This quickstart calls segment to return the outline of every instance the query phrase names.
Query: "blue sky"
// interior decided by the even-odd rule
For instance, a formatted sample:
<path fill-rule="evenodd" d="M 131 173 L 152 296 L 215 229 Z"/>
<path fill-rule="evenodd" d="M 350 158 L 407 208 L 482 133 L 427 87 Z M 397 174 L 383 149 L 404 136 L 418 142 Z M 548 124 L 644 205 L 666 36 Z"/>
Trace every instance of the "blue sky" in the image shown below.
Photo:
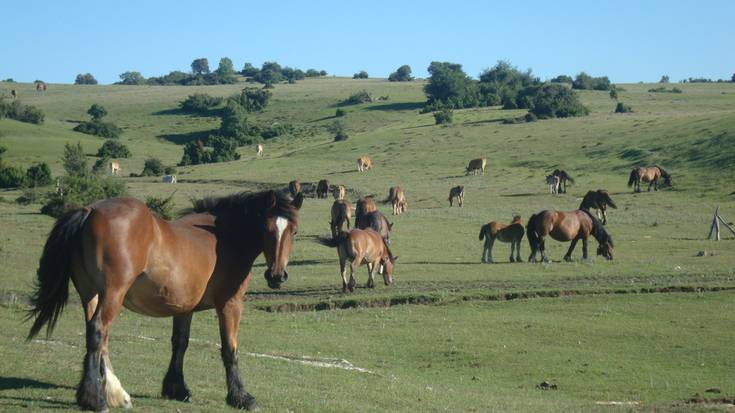
<path fill-rule="evenodd" d="M 373 77 L 384 77 L 404 63 L 411 66 L 415 76 L 427 76 L 426 69 L 431 60 L 461 63 L 468 74 L 475 76 L 501 59 L 508 60 L 521 69 L 531 68 L 542 79 L 585 71 L 593 75 L 607 75 L 615 82 L 657 81 L 662 74 L 668 74 L 673 82 L 687 77 L 730 78 L 735 72 L 735 1 L 563 1 L 369 1 L 227 1 L 48 1 L 22 0 L 2 4 L 4 41 L 0 42 L 0 79 L 13 78 L 17 81 L 43 80 L 54 83 L 72 83 L 77 74 L 90 72 L 102 83 L 117 82 L 119 74 L 131 70 L 141 71 L 145 77 L 162 75 L 172 70 L 188 71 L 193 58 L 207 57 L 213 70 L 223 55 L 232 59 L 238 71 L 246 61 L 258 65 L 267 60 L 294 67 L 323 69 L 334 75 L 347 76 L 364 69 Z"/>

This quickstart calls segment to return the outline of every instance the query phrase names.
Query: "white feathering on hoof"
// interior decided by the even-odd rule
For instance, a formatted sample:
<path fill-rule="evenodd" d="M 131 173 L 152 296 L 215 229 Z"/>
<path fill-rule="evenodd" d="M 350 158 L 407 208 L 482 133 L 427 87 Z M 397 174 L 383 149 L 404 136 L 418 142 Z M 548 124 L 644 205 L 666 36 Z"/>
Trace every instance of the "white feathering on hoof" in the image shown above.
<path fill-rule="evenodd" d="M 107 402 L 110 407 L 122 407 L 126 409 L 133 408 L 130 395 L 124 390 L 119 380 L 112 371 L 106 367 L 105 370 L 105 394 Z"/>

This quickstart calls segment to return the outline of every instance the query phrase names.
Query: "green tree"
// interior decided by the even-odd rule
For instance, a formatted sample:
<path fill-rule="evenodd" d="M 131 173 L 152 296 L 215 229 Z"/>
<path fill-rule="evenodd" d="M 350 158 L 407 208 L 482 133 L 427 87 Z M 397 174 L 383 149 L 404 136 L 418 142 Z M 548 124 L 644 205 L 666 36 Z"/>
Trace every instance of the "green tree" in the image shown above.
<path fill-rule="evenodd" d="M 129 71 L 123 73 L 119 75 L 121 81 L 117 84 L 128 85 L 142 85 L 146 83 L 146 79 L 144 77 L 140 72 L 134 71 Z"/>
<path fill-rule="evenodd" d="M 192 71 L 195 75 L 201 75 L 210 73 L 210 71 L 207 58 L 198 58 L 193 61 L 191 65 Z"/>
<path fill-rule="evenodd" d="M 93 104 L 88 110 L 87 113 L 91 116 L 93 121 L 99 121 L 108 114 L 107 110 L 101 105 L 97 104 Z"/>
<path fill-rule="evenodd" d="M 215 72 L 219 79 L 218 78 L 219 83 L 230 84 L 235 82 L 235 74 L 236 74 L 232 60 L 227 57 L 221 58 L 217 69 Z"/>
<path fill-rule="evenodd" d="M 525 90 L 531 91 L 529 94 L 531 107 L 530 112 L 542 119 L 546 118 L 584 116 L 588 114 L 589 110 L 580 103 L 577 93 L 573 90 L 560 84 L 553 83 L 547 84 L 531 86 Z"/>
<path fill-rule="evenodd" d="M 241 74 L 246 77 L 253 77 L 257 75 L 259 71 L 259 69 L 253 66 L 252 63 L 246 62 L 243 67 Z"/>
<path fill-rule="evenodd" d="M 278 63 L 274 62 L 264 62 L 259 72 L 254 76 L 254 80 L 260 83 L 266 84 L 272 84 L 277 83 L 283 80 L 282 69 Z"/>
<path fill-rule="evenodd" d="M 477 88 L 473 81 L 462 69 L 462 65 L 448 62 L 435 62 L 431 63 L 428 69 L 430 76 L 428 80 L 428 84 L 424 86 L 424 91 L 427 95 L 428 99 L 427 104 L 434 107 L 447 106 L 453 108 L 459 108 L 476 106 L 478 102 L 477 93 Z"/>
<path fill-rule="evenodd" d="M 75 145 L 66 142 L 64 149 L 64 154 L 62 158 L 63 167 L 69 176 L 83 176 L 88 175 L 87 160 L 80 142 Z"/>
<path fill-rule="evenodd" d="M 88 73 L 84 74 L 79 74 L 76 76 L 75 83 L 77 85 L 95 85 L 99 83 L 97 81 L 92 74 Z"/>
<path fill-rule="evenodd" d="M 369 76 L 367 72 L 363 70 L 353 75 L 353 79 L 368 79 Z"/>
<path fill-rule="evenodd" d="M 238 103 L 248 112 L 258 112 L 263 110 L 267 106 L 272 95 L 270 91 L 265 89 L 248 87 L 243 89 L 240 96 L 237 99 Z"/>
<path fill-rule="evenodd" d="M 49 185 L 52 181 L 52 177 L 50 169 L 48 165 L 45 162 L 41 163 L 35 164 L 29 167 L 26 172 L 27 180 L 28 184 L 33 187 Z"/>
<path fill-rule="evenodd" d="M 411 75 L 412 71 L 409 65 L 402 65 L 394 72 L 390 74 L 388 80 L 391 81 L 410 81 L 414 79 Z"/>
<path fill-rule="evenodd" d="M 665 83 L 663 84 L 669 83 L 670 79 L 668 75 L 663 75 L 660 80 L 659 83 Z"/>
<path fill-rule="evenodd" d="M 144 163 L 144 168 L 140 176 L 160 176 L 164 174 L 165 167 L 163 163 L 160 159 L 156 158 L 147 158 Z"/>
<path fill-rule="evenodd" d="M 116 140 L 107 139 L 103 144 L 98 150 L 96 155 L 97 157 L 118 158 L 128 158 L 132 155 L 129 149 L 123 144 Z"/>
<path fill-rule="evenodd" d="M 616 100 L 618 99 L 618 95 L 617 90 L 615 87 L 612 87 L 610 90 L 609 94 L 610 98 Z"/>

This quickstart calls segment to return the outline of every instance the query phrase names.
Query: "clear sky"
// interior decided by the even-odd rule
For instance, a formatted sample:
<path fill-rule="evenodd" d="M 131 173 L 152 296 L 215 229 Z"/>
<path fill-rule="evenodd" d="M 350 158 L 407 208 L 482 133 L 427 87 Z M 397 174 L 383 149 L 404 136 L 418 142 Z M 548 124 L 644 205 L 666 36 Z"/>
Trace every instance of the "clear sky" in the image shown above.
<path fill-rule="evenodd" d="M 424 77 L 430 61 L 449 61 L 462 64 L 468 74 L 475 76 L 501 59 L 508 60 L 523 70 L 529 68 L 542 79 L 585 71 L 593 75 L 608 75 L 613 82 L 657 81 L 665 73 L 674 81 L 689 77 L 730 78 L 735 72 L 735 0 L 665 1 L 651 0 L 583 1 L 459 1 L 320 1 L 232 1 L 228 0 L 192 1 L 25 0 L 0 2 L 3 38 L 0 42 L 0 79 L 10 78 L 26 82 L 38 79 L 53 83 L 72 83 L 78 73 L 92 73 L 100 83 L 114 83 L 122 72 L 135 70 L 147 77 L 161 75 L 173 70 L 189 71 L 193 58 L 207 57 L 213 70 L 223 56 L 231 58 L 239 71 L 246 61 L 258 66 L 267 60 L 297 68 L 317 68 L 343 77 L 364 69 L 373 77 L 385 77 L 403 63 L 411 66 L 415 76 Z"/>

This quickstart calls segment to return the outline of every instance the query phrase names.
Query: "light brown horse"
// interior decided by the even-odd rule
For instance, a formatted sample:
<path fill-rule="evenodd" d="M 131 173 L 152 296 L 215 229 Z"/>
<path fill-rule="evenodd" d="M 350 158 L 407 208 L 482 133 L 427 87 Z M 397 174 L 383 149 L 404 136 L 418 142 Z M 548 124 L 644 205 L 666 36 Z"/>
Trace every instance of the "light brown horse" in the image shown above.
<path fill-rule="evenodd" d="M 324 179 L 322 179 L 317 183 L 316 194 L 318 199 L 326 198 L 328 197 L 329 189 L 329 185 L 328 180 Z"/>
<path fill-rule="evenodd" d="M 374 273 L 377 265 L 379 274 L 382 274 L 385 285 L 391 285 L 393 281 L 393 267 L 398 257 L 394 257 L 384 239 L 375 231 L 371 229 L 354 229 L 346 233 L 342 232 L 336 238 L 319 240 L 324 245 L 337 248 L 340 264 L 340 273 L 343 284 L 342 288 L 343 292 L 353 292 L 357 283 L 355 272 L 358 267 L 364 263 L 367 264 L 368 276 L 367 288 L 374 288 Z M 348 283 L 346 276 L 346 262 L 350 260 L 350 279 Z"/>
<path fill-rule="evenodd" d="M 392 211 L 393 215 L 399 215 L 407 210 L 407 201 L 403 189 L 399 186 L 389 188 L 389 196 L 386 201 L 391 203 L 392 207 Z"/>
<path fill-rule="evenodd" d="M 373 165 L 373 162 L 369 156 L 365 155 L 362 155 L 364 156 L 360 156 L 357 160 L 358 170 L 360 172 L 366 171 L 371 169 Z"/>
<path fill-rule="evenodd" d="M 571 261 L 571 255 L 578 241 L 583 240 L 583 258 L 588 259 L 588 239 L 590 234 L 600 243 L 596 253 L 609 260 L 613 259 L 613 240 L 605 230 L 601 222 L 587 211 L 579 210 L 568 212 L 545 210 L 530 217 L 527 227 L 527 234 L 531 250 L 529 262 L 536 262 L 536 254 L 540 250 L 543 262 L 550 262 L 545 253 L 545 237 L 550 236 L 554 239 L 562 242 L 571 241 L 571 245 L 564 257 L 564 261 Z"/>
<path fill-rule="evenodd" d="M 304 201 L 301 195 L 292 201 L 276 192 L 270 191 L 253 194 L 240 194 L 197 201 L 191 212 L 175 221 L 166 221 L 153 214 L 144 203 L 132 198 L 108 199 L 68 212 L 57 221 L 46 242 L 38 271 L 29 318 L 35 318 L 28 337 L 33 338 L 47 324 L 47 336 L 52 332 L 67 300 L 70 279 L 80 296 L 86 320 L 86 353 L 83 365 L 83 375 L 76 394 L 77 403 L 83 409 L 105 411 L 110 407 L 131 407 L 130 397 L 113 373 L 108 344 L 110 328 L 123 306 L 140 314 L 157 317 L 173 316 L 172 356 L 168 371 L 163 381 L 162 396 L 183 401 L 191 397 L 183 377 L 183 357 L 188 345 L 192 312 L 214 308 L 218 316 L 222 345 L 221 354 L 226 373 L 227 403 L 237 408 L 257 409 L 255 398 L 246 391 L 238 370 L 238 332 L 244 295 L 252 278 L 250 272 L 256 258 L 263 252 L 268 267 L 264 275 L 270 288 L 279 288 L 288 276 L 286 269 L 293 240 L 298 227 L 298 210 Z"/>
<path fill-rule="evenodd" d="M 256 157 L 259 158 L 263 158 L 264 154 L 264 148 L 263 144 L 257 144 L 256 147 Z"/>
<path fill-rule="evenodd" d="M 345 199 L 346 193 L 346 188 L 342 185 L 335 185 L 337 186 L 332 186 L 331 189 L 333 196 L 335 200 L 340 200 Z"/>
<path fill-rule="evenodd" d="M 479 240 L 485 240 L 481 262 L 486 263 L 494 263 L 492 256 L 492 251 L 493 245 L 496 240 L 507 243 L 511 243 L 511 247 L 510 262 L 522 262 L 520 255 L 520 250 L 521 242 L 525 232 L 523 223 L 520 215 L 515 215 L 511 224 L 505 224 L 495 221 L 489 223 L 482 226 L 479 235 Z"/>
<path fill-rule="evenodd" d="M 301 192 L 301 184 L 299 180 L 292 180 L 294 181 L 290 181 L 288 186 L 289 192 L 290 193 L 292 197 L 294 197 Z"/>
<path fill-rule="evenodd" d="M 609 195 L 607 191 L 599 189 L 596 191 L 588 191 L 588 192 L 583 199 L 579 207 L 580 210 L 589 211 L 591 207 L 596 209 L 598 219 L 601 219 L 604 226 L 607 222 L 606 215 L 606 210 L 608 205 L 616 210 L 617 207 Z"/>
<path fill-rule="evenodd" d="M 120 165 L 118 161 L 110 161 L 110 171 L 111 175 L 115 176 L 119 176 L 121 168 L 120 169 Z"/>
<path fill-rule="evenodd" d="M 331 217 L 330 226 L 333 239 L 342 231 L 343 224 L 346 224 L 346 228 L 350 230 L 350 220 L 352 217 L 352 208 L 348 201 L 342 200 L 335 200 L 331 208 Z"/>
<path fill-rule="evenodd" d="M 485 172 L 487 164 L 487 159 L 485 157 L 471 160 L 466 168 L 466 175 L 471 173 L 474 175 L 478 173 L 478 172 L 485 176 Z"/>
<path fill-rule="evenodd" d="M 629 187 L 634 186 L 634 192 L 641 192 L 641 182 L 649 183 L 648 190 L 650 193 L 652 185 L 655 191 L 658 191 L 660 177 L 664 179 L 663 185 L 667 187 L 673 186 L 672 177 L 664 169 L 659 166 L 654 166 L 650 167 L 639 167 L 632 170 L 629 177 L 628 185 Z"/>
<path fill-rule="evenodd" d="M 465 193 L 464 186 L 460 185 L 454 187 L 450 189 L 448 200 L 449 202 L 449 206 L 452 207 L 453 205 L 453 198 L 457 198 L 458 203 L 459 207 L 463 207 L 464 197 Z"/>

